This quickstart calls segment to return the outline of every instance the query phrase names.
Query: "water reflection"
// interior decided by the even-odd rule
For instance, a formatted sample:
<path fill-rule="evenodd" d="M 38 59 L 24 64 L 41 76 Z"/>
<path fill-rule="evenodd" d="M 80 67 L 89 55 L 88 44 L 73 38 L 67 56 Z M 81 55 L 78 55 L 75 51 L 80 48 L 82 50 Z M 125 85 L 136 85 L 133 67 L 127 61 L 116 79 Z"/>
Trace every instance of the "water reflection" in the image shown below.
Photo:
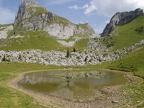
<path fill-rule="evenodd" d="M 20 84 L 24 88 L 39 92 L 62 98 L 73 100 L 81 100 L 85 101 L 85 99 L 94 100 L 102 94 L 98 91 L 98 89 L 99 87 L 107 85 L 111 85 L 120 84 L 126 82 L 126 79 L 123 78 L 123 74 L 119 73 L 103 72 L 98 71 L 94 71 L 86 72 L 88 71 L 85 71 L 81 72 L 42 72 L 32 73 L 26 74 L 24 80 L 21 81 Z"/>

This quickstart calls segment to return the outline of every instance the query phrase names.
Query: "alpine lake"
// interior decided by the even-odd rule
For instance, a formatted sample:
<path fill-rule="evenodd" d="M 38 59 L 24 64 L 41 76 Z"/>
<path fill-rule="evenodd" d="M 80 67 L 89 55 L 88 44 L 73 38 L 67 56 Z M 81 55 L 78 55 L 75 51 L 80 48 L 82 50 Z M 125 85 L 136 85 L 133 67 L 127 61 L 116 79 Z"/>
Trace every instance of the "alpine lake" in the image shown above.
<path fill-rule="evenodd" d="M 93 101 L 99 98 L 102 94 L 99 89 L 102 87 L 107 86 L 113 86 L 123 84 L 127 82 L 128 81 L 124 78 L 124 74 L 122 73 L 116 72 L 112 72 L 100 70 L 101 71 L 95 70 L 83 71 L 79 71 L 75 70 L 71 71 L 67 70 L 63 71 L 58 70 L 60 71 L 50 71 L 34 72 L 25 74 L 24 79 L 19 82 L 18 85 L 23 88 L 29 90 L 47 95 L 51 96 L 68 100 L 73 101 L 85 101 L 89 100 Z"/>

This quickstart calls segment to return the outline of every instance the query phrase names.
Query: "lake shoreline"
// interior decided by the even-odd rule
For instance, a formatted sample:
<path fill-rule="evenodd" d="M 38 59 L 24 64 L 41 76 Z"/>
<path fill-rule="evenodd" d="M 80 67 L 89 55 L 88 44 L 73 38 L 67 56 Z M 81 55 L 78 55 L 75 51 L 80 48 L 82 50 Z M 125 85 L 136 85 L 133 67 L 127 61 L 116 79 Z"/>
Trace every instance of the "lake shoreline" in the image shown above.
<path fill-rule="evenodd" d="M 25 74 L 32 72 L 41 72 L 39 71 L 28 71 L 30 72 L 26 72 L 20 73 L 18 77 L 14 79 L 7 83 L 9 87 L 11 87 L 24 93 L 35 99 L 35 103 L 50 108 L 48 107 L 53 107 L 60 108 L 64 106 L 66 108 L 95 108 L 96 105 L 97 107 L 98 108 L 103 107 L 107 108 L 119 106 L 123 105 L 127 101 L 123 93 L 119 92 L 119 90 L 118 89 L 125 85 L 134 81 L 132 75 L 129 73 L 124 73 L 124 77 L 129 81 L 125 84 L 113 86 L 106 86 L 99 89 L 103 94 L 100 98 L 92 102 L 88 101 L 89 102 L 73 102 L 68 100 L 62 99 L 47 95 L 41 94 L 43 93 L 38 93 L 33 91 L 27 90 L 19 86 L 18 83 L 23 79 Z M 59 70 L 65 70 L 63 69 L 56 69 Z M 111 71 L 111 70 L 105 70 L 107 71 Z M 47 71 L 45 70 L 40 70 L 43 71 Z M 112 70 L 112 72 L 114 72 L 114 70 Z M 68 70 L 70 69 L 65 69 Z M 79 70 L 78 68 L 77 70 Z M 117 72 L 116 70 L 115 72 Z M 119 70 L 118 72 L 120 72 Z"/>

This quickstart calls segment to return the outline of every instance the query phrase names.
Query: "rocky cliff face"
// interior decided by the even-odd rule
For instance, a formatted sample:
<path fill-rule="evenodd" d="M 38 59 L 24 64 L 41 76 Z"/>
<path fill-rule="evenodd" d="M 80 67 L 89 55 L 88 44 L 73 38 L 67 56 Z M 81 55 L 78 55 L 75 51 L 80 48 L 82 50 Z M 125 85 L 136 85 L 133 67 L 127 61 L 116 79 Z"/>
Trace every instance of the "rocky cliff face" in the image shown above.
<path fill-rule="evenodd" d="M 54 14 L 48 10 L 40 6 L 39 5 L 37 2 L 29 1 L 22 1 L 19 7 L 19 9 L 15 19 L 14 26 L 14 33 L 18 33 L 16 32 L 23 30 L 29 31 L 34 30 L 43 30 L 47 32 L 50 35 L 59 39 L 66 39 L 74 35 L 75 34 L 86 34 L 90 35 L 95 33 L 93 29 L 88 25 L 90 24 L 83 24 L 77 25 L 72 23 L 66 19 L 58 16 Z"/>
<path fill-rule="evenodd" d="M 107 36 L 113 31 L 115 26 L 120 26 L 130 22 L 131 21 L 139 16 L 143 14 L 143 10 L 138 8 L 139 9 L 134 10 L 136 11 L 125 12 L 119 13 L 119 12 L 114 15 L 111 19 L 110 21 L 106 26 L 101 36 L 103 36 L 101 37 Z"/>

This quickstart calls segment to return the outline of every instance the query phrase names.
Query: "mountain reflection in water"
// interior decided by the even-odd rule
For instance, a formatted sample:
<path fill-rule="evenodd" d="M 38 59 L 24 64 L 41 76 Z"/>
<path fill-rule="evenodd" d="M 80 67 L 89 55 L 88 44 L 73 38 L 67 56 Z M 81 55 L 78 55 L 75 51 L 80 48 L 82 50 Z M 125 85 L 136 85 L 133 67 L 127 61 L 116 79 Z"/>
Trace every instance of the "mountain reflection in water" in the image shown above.
<path fill-rule="evenodd" d="M 105 72 L 97 71 L 88 71 L 90 72 L 85 71 L 79 72 L 81 71 L 67 72 L 63 71 L 59 72 L 54 71 L 56 72 L 39 72 L 26 74 L 24 78 L 19 84 L 24 88 L 35 91 L 47 94 L 53 96 L 66 99 L 73 100 L 81 100 L 86 101 L 87 99 L 94 100 L 98 97 L 102 95 L 101 94 L 98 90 L 99 87 L 113 85 L 124 83 L 126 82 L 126 79 L 124 78 L 122 73 Z"/>

